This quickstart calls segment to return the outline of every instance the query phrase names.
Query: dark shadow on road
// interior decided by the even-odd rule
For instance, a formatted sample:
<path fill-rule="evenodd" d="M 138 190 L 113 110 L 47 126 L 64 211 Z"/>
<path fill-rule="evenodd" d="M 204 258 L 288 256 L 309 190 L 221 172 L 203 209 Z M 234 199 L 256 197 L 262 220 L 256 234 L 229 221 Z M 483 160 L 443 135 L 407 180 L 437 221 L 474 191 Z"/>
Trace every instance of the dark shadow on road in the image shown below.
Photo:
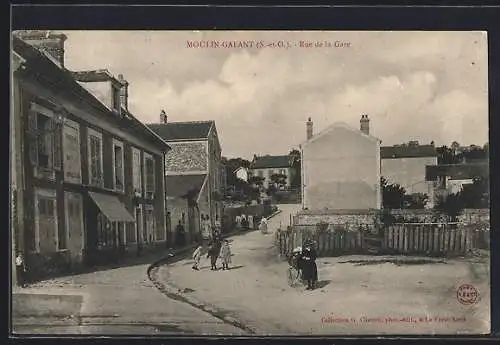
<path fill-rule="evenodd" d="M 382 264 L 389 263 L 393 264 L 397 266 L 422 265 L 431 264 L 447 264 L 447 262 L 443 260 L 416 259 L 414 260 L 390 259 L 384 259 L 380 260 L 355 260 L 341 261 L 338 263 L 343 264 L 348 263 L 357 266 L 377 265 Z"/>
<path fill-rule="evenodd" d="M 236 266 L 231 266 L 230 265 L 229 270 L 236 270 L 244 267 L 246 266 L 240 265 Z"/>
<path fill-rule="evenodd" d="M 315 288 L 319 289 L 322 288 L 323 288 L 331 283 L 331 280 L 321 280 L 317 282 Z"/>

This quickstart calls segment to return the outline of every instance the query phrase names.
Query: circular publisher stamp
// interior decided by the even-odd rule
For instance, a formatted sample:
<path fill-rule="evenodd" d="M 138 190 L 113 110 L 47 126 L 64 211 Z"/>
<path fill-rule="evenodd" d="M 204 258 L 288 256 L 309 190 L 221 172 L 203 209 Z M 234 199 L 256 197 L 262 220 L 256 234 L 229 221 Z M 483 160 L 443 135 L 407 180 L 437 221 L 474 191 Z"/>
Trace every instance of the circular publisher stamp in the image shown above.
<path fill-rule="evenodd" d="M 471 305 L 476 304 L 479 300 L 479 293 L 477 289 L 472 285 L 468 284 L 462 284 L 457 290 L 457 299 L 461 304 L 466 305 Z"/>

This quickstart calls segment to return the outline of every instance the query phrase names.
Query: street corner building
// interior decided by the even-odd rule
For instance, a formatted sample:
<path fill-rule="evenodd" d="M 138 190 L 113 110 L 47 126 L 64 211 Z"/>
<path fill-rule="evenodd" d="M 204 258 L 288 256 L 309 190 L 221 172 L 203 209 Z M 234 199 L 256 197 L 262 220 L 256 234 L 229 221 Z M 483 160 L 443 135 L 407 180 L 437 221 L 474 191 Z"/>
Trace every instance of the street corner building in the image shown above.
<path fill-rule="evenodd" d="M 119 261 L 124 257 L 159 247 L 166 248 L 166 211 L 164 189 L 164 157 L 170 146 L 131 114 L 127 108 L 128 84 L 121 75 L 116 79 L 105 70 L 73 72 L 64 68 L 64 43 L 67 37 L 62 34 L 33 31 L 15 32 L 12 39 L 13 76 L 11 127 L 12 180 L 13 208 L 12 213 L 13 249 L 25 254 L 28 278 L 38 279 L 55 274 L 72 272 L 84 267 Z"/>
<path fill-rule="evenodd" d="M 216 128 L 215 121 L 170 122 L 166 113 L 162 112 L 160 116 L 160 123 L 148 124 L 149 128 L 168 143 L 171 149 L 166 155 L 165 177 L 167 194 L 167 207 L 171 225 L 169 230 L 172 234 L 172 239 L 177 236 L 175 229 L 179 223 L 183 225 L 186 233 L 185 241 L 193 242 L 200 238 L 205 221 L 213 228 L 217 225 L 222 226 L 223 205 L 222 199 L 224 184 L 224 178 L 220 143 Z"/>
<path fill-rule="evenodd" d="M 302 166 L 303 209 L 312 211 L 335 210 L 375 210 L 381 208 L 382 198 L 380 185 L 381 171 L 380 148 L 380 140 L 369 134 L 369 120 L 367 115 L 362 115 L 360 122 L 360 130 L 354 129 L 343 123 L 335 123 L 318 134 L 313 135 L 311 118 L 306 125 L 307 140 L 301 144 Z"/>

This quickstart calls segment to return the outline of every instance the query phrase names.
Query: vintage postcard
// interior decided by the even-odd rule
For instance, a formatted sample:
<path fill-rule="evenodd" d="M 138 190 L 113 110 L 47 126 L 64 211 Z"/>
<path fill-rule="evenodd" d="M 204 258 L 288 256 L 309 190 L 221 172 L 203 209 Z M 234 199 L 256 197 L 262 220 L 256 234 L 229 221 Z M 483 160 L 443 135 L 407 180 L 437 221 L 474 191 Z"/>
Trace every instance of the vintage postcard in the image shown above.
<path fill-rule="evenodd" d="M 294 336 L 299 335 L 469 335 L 490 333 L 490 217 L 488 115 L 488 49 L 486 32 L 376 31 L 51 31 L 28 30 L 12 32 L 11 117 L 12 333 L 21 334 Z"/>

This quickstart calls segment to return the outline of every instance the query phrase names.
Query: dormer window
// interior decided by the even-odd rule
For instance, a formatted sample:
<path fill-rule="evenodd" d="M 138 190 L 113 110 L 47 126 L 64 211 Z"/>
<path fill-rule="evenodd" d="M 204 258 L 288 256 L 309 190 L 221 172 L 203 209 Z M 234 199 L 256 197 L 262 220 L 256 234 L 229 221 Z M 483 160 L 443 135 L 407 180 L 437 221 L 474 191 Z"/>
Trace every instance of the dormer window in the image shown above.
<path fill-rule="evenodd" d="M 120 88 L 113 86 L 112 89 L 112 100 L 113 110 L 118 111 L 116 112 L 120 113 L 121 107 Z"/>

